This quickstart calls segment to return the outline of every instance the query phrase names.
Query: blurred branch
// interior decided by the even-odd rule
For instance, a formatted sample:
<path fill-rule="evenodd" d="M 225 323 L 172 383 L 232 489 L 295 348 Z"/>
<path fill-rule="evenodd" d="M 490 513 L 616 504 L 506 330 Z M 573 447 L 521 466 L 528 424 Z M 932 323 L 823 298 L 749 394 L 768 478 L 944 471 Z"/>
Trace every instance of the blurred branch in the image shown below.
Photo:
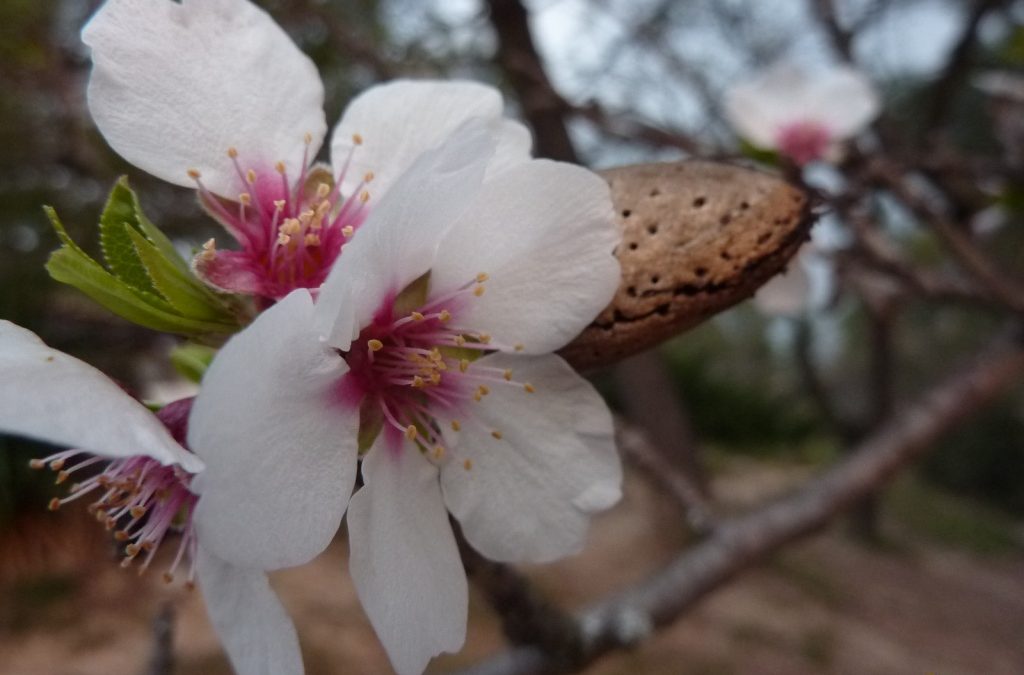
<path fill-rule="evenodd" d="M 971 59 L 976 43 L 979 25 L 984 16 L 990 11 L 1007 4 L 1006 0 L 976 0 L 969 11 L 960 37 L 952 50 L 945 66 L 937 78 L 929 88 L 927 96 L 928 106 L 925 116 L 924 131 L 929 132 L 934 131 L 942 125 L 955 99 L 955 93 L 969 72 Z"/>
<path fill-rule="evenodd" d="M 618 448 L 627 461 L 631 461 L 643 470 L 671 496 L 680 504 L 684 511 L 688 525 L 696 534 L 706 534 L 715 526 L 714 517 L 700 487 L 677 467 L 672 465 L 658 448 L 653 445 L 642 427 L 631 424 L 622 419 L 616 419 L 616 439 Z"/>
<path fill-rule="evenodd" d="M 172 603 L 168 602 L 163 604 L 152 623 L 153 651 L 149 665 L 146 671 L 146 675 L 172 675 L 174 668 L 173 641 L 175 612 Z"/>
<path fill-rule="evenodd" d="M 671 623 L 707 595 L 787 543 L 824 527 L 838 514 L 875 489 L 933 445 L 936 440 L 1021 382 L 1024 377 L 1024 339 L 1018 325 L 1011 333 L 995 339 L 969 366 L 945 379 L 862 442 L 853 453 L 791 495 L 720 524 L 708 538 L 687 551 L 650 579 L 585 611 L 577 620 L 582 647 L 575 660 L 575 667 L 580 668 L 610 650 L 631 646 L 649 636 L 655 628 Z M 506 675 L 554 671 L 553 662 L 541 648 L 530 646 L 515 648 L 461 672 L 465 675 Z"/>
<path fill-rule="evenodd" d="M 853 34 L 840 25 L 833 0 L 813 0 L 810 4 L 811 11 L 824 30 L 836 52 L 847 62 L 853 62 L 852 49 L 852 42 Z"/>

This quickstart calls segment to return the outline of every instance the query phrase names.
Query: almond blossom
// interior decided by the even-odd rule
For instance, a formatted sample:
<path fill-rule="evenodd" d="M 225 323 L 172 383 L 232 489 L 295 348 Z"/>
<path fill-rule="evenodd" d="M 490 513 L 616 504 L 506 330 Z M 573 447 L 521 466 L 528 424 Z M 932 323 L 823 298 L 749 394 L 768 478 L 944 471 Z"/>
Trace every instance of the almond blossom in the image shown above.
<path fill-rule="evenodd" d="M 862 131 L 877 115 L 880 109 L 880 100 L 871 82 L 862 72 L 846 66 L 838 66 L 824 72 L 812 74 L 791 63 L 778 63 L 748 81 L 737 84 L 725 93 L 725 114 L 737 133 L 758 148 L 777 151 L 799 166 L 818 160 L 834 159 L 841 143 Z"/>
<path fill-rule="evenodd" d="M 467 542 L 493 560 L 543 563 L 581 550 L 591 514 L 613 505 L 620 496 L 621 468 L 614 446 L 610 414 L 598 393 L 553 352 L 577 335 L 611 299 L 621 275 L 612 251 L 620 240 L 606 183 L 580 167 L 543 160 L 509 161 L 499 153 L 503 125 L 498 119 L 476 118 L 462 124 L 447 141 L 423 152 L 380 199 L 315 298 L 306 289 L 295 290 L 225 344 L 209 368 L 190 417 L 188 441 L 208 467 L 194 482 L 200 498 L 194 518 L 203 550 L 230 566 L 221 572 L 266 588 L 264 571 L 302 564 L 319 554 L 333 538 L 347 509 L 351 572 L 363 607 L 398 673 L 420 673 L 434 654 L 460 649 L 465 637 L 469 590 L 448 515 L 455 517 Z M 278 635 L 287 644 L 295 632 L 286 617 L 223 607 L 210 610 L 230 649 L 251 634 Z M 299 660 L 269 672 L 301 673 Z M 363 485 L 352 495 L 359 472 Z"/>
<path fill-rule="evenodd" d="M 124 567 L 137 563 L 140 572 L 146 569 L 170 532 L 179 534 L 177 548 L 162 578 L 171 583 L 179 569 L 189 588 L 198 579 L 214 622 L 240 615 L 256 617 L 238 631 L 220 630 L 239 675 L 264 675 L 301 672 L 301 659 L 297 637 L 284 611 L 262 573 L 255 575 L 230 565 L 205 552 L 192 520 L 197 497 L 191 485 L 204 467 L 202 460 L 182 446 L 192 398 L 168 404 L 155 415 L 91 365 L 46 346 L 35 334 L 7 321 L 0 320 L 0 431 L 71 448 L 31 462 L 33 468 L 53 470 L 58 483 L 68 485 L 69 495 L 51 500 L 50 510 L 81 499 L 89 502 L 89 510 L 122 546 Z"/>
<path fill-rule="evenodd" d="M 108 0 L 84 28 L 81 39 L 92 49 L 93 68 L 88 87 L 88 104 L 96 125 L 114 150 L 136 167 L 174 184 L 197 188 L 201 205 L 238 241 L 241 250 L 219 250 L 211 239 L 193 261 L 196 272 L 211 284 L 224 290 L 277 300 L 296 288 L 319 288 L 346 243 L 365 220 L 371 203 L 379 199 L 422 149 L 440 141 L 469 116 L 501 119 L 502 103 L 498 92 L 473 83 L 399 82 L 372 88 L 352 101 L 332 134 L 329 164 L 313 163 L 328 131 L 323 110 L 324 88 L 314 65 L 267 14 L 247 0 Z M 499 154 L 518 158 L 529 153 L 529 134 L 520 123 L 503 121 Z"/>

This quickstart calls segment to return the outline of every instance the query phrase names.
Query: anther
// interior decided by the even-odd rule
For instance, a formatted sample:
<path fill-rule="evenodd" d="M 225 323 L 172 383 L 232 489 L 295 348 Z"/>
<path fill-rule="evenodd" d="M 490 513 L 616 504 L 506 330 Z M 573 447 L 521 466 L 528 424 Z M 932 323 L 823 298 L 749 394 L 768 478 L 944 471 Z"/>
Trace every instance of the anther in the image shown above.
<path fill-rule="evenodd" d="M 307 132 L 307 133 L 304 134 L 304 142 L 307 146 L 311 144 L 313 139 L 311 134 Z"/>
<path fill-rule="evenodd" d="M 413 311 L 410 315 L 413 320 L 416 321 L 421 321 L 425 318 L 423 314 L 417 311 Z"/>
<path fill-rule="evenodd" d="M 446 309 L 445 309 L 440 312 L 438 317 L 441 322 L 445 322 L 449 321 L 452 317 L 451 313 Z"/>
<path fill-rule="evenodd" d="M 233 147 L 229 147 L 227 151 L 227 155 L 232 159 L 236 159 L 238 157 L 238 153 L 237 149 Z"/>
<path fill-rule="evenodd" d="M 375 175 L 372 171 L 368 171 L 364 176 L 364 179 L 363 179 L 365 183 L 369 183 L 373 181 Z"/>
<path fill-rule="evenodd" d="M 479 297 L 483 295 L 485 291 L 485 287 L 481 285 L 480 285 L 475 288 L 473 292 L 476 297 Z"/>
<path fill-rule="evenodd" d="M 59 499 L 55 497 L 50 500 L 48 504 L 48 510 L 53 511 L 57 511 L 60 507 L 61 504 Z"/>
<path fill-rule="evenodd" d="M 304 241 L 306 246 L 311 247 L 315 247 L 320 245 L 321 241 L 319 235 L 312 233 L 308 233 L 305 237 Z"/>
<path fill-rule="evenodd" d="M 250 194 L 246 192 L 239 194 L 238 200 L 242 205 L 249 206 L 252 202 L 252 198 Z"/>
<path fill-rule="evenodd" d="M 275 200 L 273 203 L 276 210 L 280 212 L 285 208 L 286 204 L 286 200 Z"/>
<path fill-rule="evenodd" d="M 461 347 L 465 345 L 466 341 L 465 337 L 462 335 L 456 335 L 453 339 L 456 345 Z"/>
<path fill-rule="evenodd" d="M 480 385 L 478 389 L 478 392 L 482 395 L 480 396 L 485 396 L 489 394 L 490 392 L 489 388 L 484 385 Z"/>
<path fill-rule="evenodd" d="M 352 140 L 355 145 L 361 145 L 363 142 L 363 138 L 360 134 L 356 133 L 355 132 L 352 136 Z"/>
<path fill-rule="evenodd" d="M 275 170 L 282 175 L 286 173 L 286 167 L 283 161 L 279 161 L 275 163 Z"/>
<path fill-rule="evenodd" d="M 344 237 L 349 238 L 354 234 L 354 230 L 353 226 L 350 225 L 343 227 L 341 231 Z"/>
<path fill-rule="evenodd" d="M 517 352 L 522 352 L 525 348 L 524 344 L 519 343 L 514 345 L 514 350 Z"/>
<path fill-rule="evenodd" d="M 141 506 L 134 506 L 130 511 L 131 516 L 137 519 L 142 517 L 146 512 L 146 508 Z"/>
<path fill-rule="evenodd" d="M 528 393 L 533 393 L 537 390 L 535 388 L 532 384 L 528 383 L 524 383 L 524 390 Z"/>
<path fill-rule="evenodd" d="M 60 484 L 64 482 L 69 478 L 70 474 L 68 471 L 60 471 L 57 476 L 55 483 Z"/>
<path fill-rule="evenodd" d="M 248 183 L 253 184 L 256 182 L 257 177 L 256 173 L 253 169 L 249 169 L 246 174 L 246 179 Z"/>
<path fill-rule="evenodd" d="M 507 381 L 511 381 L 512 377 L 513 374 L 511 369 L 506 369 L 503 374 L 504 379 Z"/>
<path fill-rule="evenodd" d="M 434 448 L 434 452 L 433 452 L 435 460 L 441 460 L 445 454 L 445 450 L 443 446 L 438 445 Z"/>
<path fill-rule="evenodd" d="M 380 351 L 384 346 L 383 342 L 377 339 L 371 339 L 366 343 L 369 349 L 374 352 Z"/>
<path fill-rule="evenodd" d="M 476 275 L 476 279 L 477 283 L 482 283 L 488 280 L 490 276 L 486 273 L 482 272 Z"/>
<path fill-rule="evenodd" d="M 413 441 L 417 439 L 418 433 L 417 428 L 413 425 L 408 425 L 405 431 L 405 435 L 408 440 Z"/>
<path fill-rule="evenodd" d="M 320 182 L 317 187 L 316 194 L 319 199 L 323 199 L 327 197 L 331 190 L 330 186 L 326 183 Z"/>
<path fill-rule="evenodd" d="M 451 422 L 451 426 L 452 430 L 457 432 L 461 430 L 461 425 L 459 421 L 453 419 Z"/>
<path fill-rule="evenodd" d="M 60 471 L 65 464 L 65 460 L 61 459 L 50 462 L 49 466 L 52 471 Z"/>
<path fill-rule="evenodd" d="M 123 542 L 129 540 L 130 536 L 128 532 L 123 530 L 115 531 L 114 538 L 116 541 Z"/>
<path fill-rule="evenodd" d="M 38 470 L 43 469 L 46 465 L 45 461 L 37 458 L 30 460 L 29 464 L 30 468 Z"/>
<path fill-rule="evenodd" d="M 459 368 L 460 372 L 464 373 L 469 369 L 470 363 L 468 359 L 461 359 L 459 364 Z"/>
<path fill-rule="evenodd" d="M 360 198 L 359 196 L 361 202 L 365 203 L 369 200 L 370 196 L 369 192 L 368 191 L 364 191 L 360 194 Z"/>
<path fill-rule="evenodd" d="M 203 244 L 203 250 L 200 255 L 203 260 L 210 261 L 216 257 L 216 244 L 214 239 L 211 238 Z"/>
<path fill-rule="evenodd" d="M 490 334 L 484 333 L 480 333 L 478 337 L 479 341 L 485 345 L 490 343 L 492 338 Z"/>
<path fill-rule="evenodd" d="M 467 471 L 471 470 L 473 466 L 473 464 L 472 460 L 468 459 L 466 459 L 463 464 L 463 468 Z"/>
<path fill-rule="evenodd" d="M 188 169 L 187 174 L 192 180 L 197 180 L 201 178 L 201 172 L 196 169 Z"/>
<path fill-rule="evenodd" d="M 493 430 L 491 433 L 492 437 L 498 440 L 502 440 L 502 434 L 501 432 L 497 430 Z"/>
<path fill-rule="evenodd" d="M 166 572 L 162 574 L 162 579 L 164 583 L 169 584 L 173 583 L 174 578 L 173 574 L 169 573 L 170 572 Z"/>

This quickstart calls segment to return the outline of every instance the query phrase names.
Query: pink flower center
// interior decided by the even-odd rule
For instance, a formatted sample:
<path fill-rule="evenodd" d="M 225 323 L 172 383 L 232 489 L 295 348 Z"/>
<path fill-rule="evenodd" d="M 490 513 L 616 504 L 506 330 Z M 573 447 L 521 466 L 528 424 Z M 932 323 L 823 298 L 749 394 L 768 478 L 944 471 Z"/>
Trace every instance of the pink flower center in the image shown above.
<path fill-rule="evenodd" d="M 832 140 L 831 134 L 825 126 L 818 122 L 810 120 L 806 120 L 786 125 L 779 130 L 777 136 L 777 146 L 780 152 L 788 157 L 799 166 L 824 158 Z"/>
<path fill-rule="evenodd" d="M 235 202 L 219 198 L 204 187 L 199 172 L 188 172 L 197 184 L 201 203 L 241 244 L 241 251 L 218 251 L 213 240 L 208 241 L 196 259 L 196 270 L 212 284 L 229 291 L 253 294 L 273 300 L 280 299 L 296 288 L 316 289 L 322 284 L 345 244 L 365 219 L 369 194 L 364 188 L 374 177 L 367 173 L 360 184 L 348 195 L 341 195 L 341 190 L 355 147 L 362 142 L 358 135 L 348 158 L 336 177 L 324 166 L 308 167 L 310 139 L 307 135 L 307 149 L 302 171 L 294 182 L 288 175 L 284 163 L 279 162 L 272 168 L 256 165 L 246 168 L 235 149 L 228 150 L 243 188 Z"/>
<path fill-rule="evenodd" d="M 147 456 L 134 456 L 111 461 L 100 473 L 88 474 L 79 482 L 71 483 L 67 497 L 50 499 L 49 510 L 56 511 L 63 505 L 89 495 L 95 498 L 87 508 L 123 546 L 122 567 L 129 567 L 138 556 L 143 555 L 139 574 L 147 569 L 164 539 L 173 531 L 181 534 L 175 558 L 162 577 L 169 584 L 184 559 L 188 557 L 186 583 L 189 588 L 194 585 L 197 540 L 192 522 L 192 515 L 198 497 L 189 490 L 193 475 L 176 466 L 167 466 Z M 56 473 L 56 484 L 63 484 L 80 472 L 99 465 L 106 460 L 72 448 L 31 462 L 30 467 L 37 469 L 48 468 Z M 184 435 L 184 423 L 193 399 L 186 399 L 165 406 L 158 414 L 176 437 Z"/>
<path fill-rule="evenodd" d="M 378 425 L 393 452 L 400 452 L 402 436 L 415 443 L 429 459 L 439 463 L 447 453 L 442 436 L 442 424 L 458 432 L 461 428 L 460 418 L 473 416 L 472 406 L 490 394 L 493 387 L 512 386 L 528 392 L 534 392 L 532 384 L 515 381 L 512 371 L 480 364 L 478 358 L 496 351 L 521 351 L 524 346 L 497 344 L 489 334 L 461 325 L 459 319 L 470 302 L 483 295 L 488 275 L 481 273 L 476 278 L 450 294 L 416 303 L 416 309 L 404 309 L 406 292 L 390 295 L 382 304 L 371 323 L 363 329 L 344 357 L 351 370 L 340 380 L 336 393 L 343 404 L 361 409 L 361 436 L 368 426 Z M 495 438 L 501 438 L 500 430 L 493 430 Z"/>

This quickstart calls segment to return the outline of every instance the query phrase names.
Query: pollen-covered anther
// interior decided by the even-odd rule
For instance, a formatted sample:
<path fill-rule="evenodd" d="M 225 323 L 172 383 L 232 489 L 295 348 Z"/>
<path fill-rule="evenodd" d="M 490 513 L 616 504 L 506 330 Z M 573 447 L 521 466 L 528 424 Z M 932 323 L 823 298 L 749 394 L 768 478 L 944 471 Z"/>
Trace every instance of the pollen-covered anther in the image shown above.
<path fill-rule="evenodd" d="M 63 468 L 65 464 L 65 460 L 61 459 L 57 459 L 59 460 L 54 460 L 50 462 L 49 467 L 52 471 L 59 471 Z"/>
<path fill-rule="evenodd" d="M 417 311 L 413 311 L 412 313 L 411 311 L 410 317 L 415 321 L 423 321 L 425 317 L 423 314 Z"/>
<path fill-rule="evenodd" d="M 370 198 L 370 194 L 368 191 L 364 191 L 360 194 L 359 198 L 361 202 L 366 203 Z"/>
<path fill-rule="evenodd" d="M 444 456 L 445 452 L 445 448 L 439 445 L 434 448 L 433 453 L 434 459 L 440 461 Z"/>
<path fill-rule="evenodd" d="M 311 133 L 307 132 L 306 132 L 303 137 L 305 145 L 309 145 L 312 143 L 313 137 Z"/>
<path fill-rule="evenodd" d="M 239 154 L 237 149 L 233 147 L 229 147 L 227 151 L 227 154 L 229 158 L 233 159 L 237 159 L 237 158 Z"/>
<path fill-rule="evenodd" d="M 463 335 L 459 334 L 454 336 L 453 340 L 457 346 L 464 346 L 466 343 L 466 339 Z"/>
<path fill-rule="evenodd" d="M 382 341 L 377 339 L 370 339 L 367 343 L 368 348 L 373 352 L 379 351 L 383 349 L 384 345 Z"/>
<path fill-rule="evenodd" d="M 415 388 L 423 388 L 426 384 L 424 379 L 419 375 L 415 375 L 412 380 L 411 386 Z"/>
<path fill-rule="evenodd" d="M 364 179 L 364 183 L 368 183 L 372 182 L 375 176 L 375 175 L 372 171 L 368 171 L 364 176 L 363 181 Z"/>
<path fill-rule="evenodd" d="M 30 460 L 29 464 L 30 468 L 37 470 L 43 469 L 46 465 L 46 461 L 37 458 Z"/>
<path fill-rule="evenodd" d="M 487 333 L 480 333 L 478 336 L 479 341 L 483 344 L 488 344 L 492 341 L 492 336 Z"/>
<path fill-rule="evenodd" d="M 459 421 L 457 420 L 452 420 L 451 423 L 451 427 L 453 431 L 457 432 L 461 430 L 461 425 Z"/>
<path fill-rule="evenodd" d="M 511 381 L 512 379 L 513 374 L 511 369 L 506 369 L 503 374 L 504 379 L 507 381 Z"/>
<path fill-rule="evenodd" d="M 187 174 L 191 179 L 195 180 L 199 180 L 201 177 L 201 172 L 196 169 L 188 169 Z"/>
<path fill-rule="evenodd" d="M 528 383 L 524 383 L 523 387 L 526 392 L 529 393 L 535 393 L 536 389 L 532 384 Z"/>
<path fill-rule="evenodd" d="M 249 184 L 255 184 L 257 179 L 257 175 L 255 171 L 250 168 L 246 173 L 246 179 Z"/>
<path fill-rule="evenodd" d="M 279 212 L 283 211 L 287 203 L 286 200 L 281 199 L 279 200 L 275 200 L 273 203 L 275 210 Z"/>
<path fill-rule="evenodd" d="M 415 441 L 418 436 L 418 431 L 415 425 L 409 425 L 405 428 L 405 437 L 411 441 Z"/>
<path fill-rule="evenodd" d="M 477 283 L 483 283 L 489 279 L 489 274 L 481 272 L 476 275 L 475 279 L 476 279 Z"/>
<path fill-rule="evenodd" d="M 485 396 L 489 394 L 490 392 L 489 388 L 485 385 L 481 385 L 478 387 L 478 391 L 481 396 Z"/>
<path fill-rule="evenodd" d="M 130 511 L 133 518 L 141 518 L 146 512 L 146 508 L 141 506 L 134 506 Z"/>
<path fill-rule="evenodd" d="M 451 313 L 446 309 L 444 309 L 439 313 L 438 318 L 442 323 L 450 321 L 452 317 Z"/>
<path fill-rule="evenodd" d="M 485 292 L 485 286 L 481 285 L 479 285 L 474 288 L 473 294 L 477 297 L 481 297 Z"/>
<path fill-rule="evenodd" d="M 277 239 L 277 243 L 282 246 L 288 245 L 291 241 L 291 237 L 283 232 L 280 232 Z"/>
<path fill-rule="evenodd" d="M 322 182 L 317 185 L 316 194 L 317 198 L 321 200 L 326 198 L 330 194 L 331 188 L 327 183 Z"/>
<path fill-rule="evenodd" d="M 354 133 L 352 136 L 352 140 L 355 145 L 362 145 L 363 141 L 363 137 L 358 133 Z"/>
<path fill-rule="evenodd" d="M 305 237 L 304 242 L 306 246 L 311 247 L 315 247 L 320 245 L 321 241 L 319 235 L 312 233 L 308 233 Z"/>
<path fill-rule="evenodd" d="M 251 194 L 247 192 L 244 192 L 238 195 L 238 200 L 242 205 L 246 206 L 250 206 L 252 203 L 252 199 Z"/>
<path fill-rule="evenodd" d="M 514 345 L 514 351 L 519 352 L 520 352 L 524 351 L 525 347 L 523 344 L 519 343 Z"/>
<path fill-rule="evenodd" d="M 57 511 L 60 507 L 61 503 L 59 498 L 54 497 L 49 501 L 48 506 L 48 510 L 53 511 Z"/>
<path fill-rule="evenodd" d="M 466 459 L 463 463 L 463 467 L 466 471 L 470 471 L 473 467 L 473 463 L 471 459 Z"/>
<path fill-rule="evenodd" d="M 492 430 L 491 435 L 492 437 L 497 440 L 501 440 L 503 436 L 501 432 L 497 430 Z"/>
<path fill-rule="evenodd" d="M 275 163 L 275 169 L 278 173 L 283 175 L 286 174 L 286 166 L 283 161 L 279 161 Z"/>
<path fill-rule="evenodd" d="M 461 373 L 466 373 L 470 365 L 469 359 L 461 359 L 459 363 L 459 369 Z"/>
<path fill-rule="evenodd" d="M 69 478 L 70 474 L 68 471 L 59 471 L 56 479 L 54 484 L 60 484 L 64 482 Z"/>
<path fill-rule="evenodd" d="M 353 226 L 349 225 L 344 227 L 340 230 L 345 238 L 350 238 L 354 234 L 354 230 Z"/>

